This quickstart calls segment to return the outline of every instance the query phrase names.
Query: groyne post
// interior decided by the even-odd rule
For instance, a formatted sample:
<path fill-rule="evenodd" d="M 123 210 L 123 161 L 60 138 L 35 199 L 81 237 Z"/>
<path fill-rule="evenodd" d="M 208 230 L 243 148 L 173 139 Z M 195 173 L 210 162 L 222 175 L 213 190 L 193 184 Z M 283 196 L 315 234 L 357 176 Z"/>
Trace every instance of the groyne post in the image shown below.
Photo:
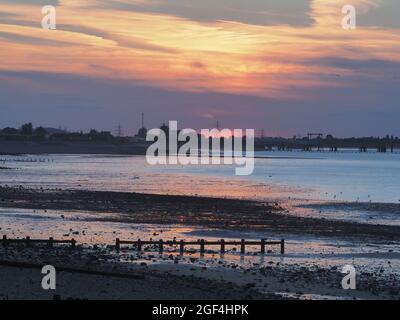
<path fill-rule="evenodd" d="M 200 242 L 200 253 L 202 253 L 202 255 L 205 251 L 205 243 L 204 239 L 201 239 Z"/>
<path fill-rule="evenodd" d="M 241 239 L 241 254 L 244 254 L 245 252 L 245 239 Z"/>
<path fill-rule="evenodd" d="M 265 239 L 261 239 L 261 253 L 264 254 L 265 252 Z"/>
<path fill-rule="evenodd" d="M 3 246 L 7 246 L 7 236 L 5 235 L 3 235 L 3 239 L 2 240 Z"/>

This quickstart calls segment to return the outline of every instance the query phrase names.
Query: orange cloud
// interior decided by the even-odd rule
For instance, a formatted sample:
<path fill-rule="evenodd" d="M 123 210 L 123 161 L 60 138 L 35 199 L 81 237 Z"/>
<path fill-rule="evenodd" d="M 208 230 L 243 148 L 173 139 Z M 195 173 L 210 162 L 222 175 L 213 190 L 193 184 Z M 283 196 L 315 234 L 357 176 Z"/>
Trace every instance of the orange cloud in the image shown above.
<path fill-rule="evenodd" d="M 98 6 L 96 0 L 62 0 L 57 8 L 58 30 L 42 30 L 39 25 L 42 18 L 40 7 L 34 5 L 0 4 L 0 13 L 9 18 L 0 23 L 0 70 L 61 73 L 130 81 L 141 81 L 153 86 L 184 91 L 210 91 L 251 94 L 270 97 L 291 96 L 290 87 L 310 87 L 341 86 L 340 77 L 351 76 L 355 71 L 337 66 L 315 64 L 311 61 L 326 57 L 341 57 L 358 60 L 378 59 L 394 61 L 400 61 L 399 49 L 400 37 L 399 30 L 360 27 L 355 30 L 347 31 L 341 28 L 341 7 L 345 4 L 354 4 L 363 15 L 371 7 L 380 5 L 382 1 L 362 0 L 312 0 L 310 13 L 315 24 L 306 27 L 278 26 L 259 26 L 229 21 L 197 22 L 164 14 L 142 13 Z M 365 74 L 372 77 L 377 75 Z M 143 0 L 136 3 L 147 2 Z"/>

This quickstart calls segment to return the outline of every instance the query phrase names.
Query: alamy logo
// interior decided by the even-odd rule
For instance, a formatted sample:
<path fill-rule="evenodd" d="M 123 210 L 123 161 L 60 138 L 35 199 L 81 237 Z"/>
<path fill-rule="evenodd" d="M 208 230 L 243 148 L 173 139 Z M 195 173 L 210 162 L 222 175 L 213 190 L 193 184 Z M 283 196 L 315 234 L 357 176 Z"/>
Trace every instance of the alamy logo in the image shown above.
<path fill-rule="evenodd" d="M 350 289 L 355 290 L 356 288 L 356 271 L 353 265 L 345 265 L 342 269 L 341 273 L 342 273 L 347 275 L 343 277 L 341 284 L 342 284 L 342 288 L 346 290 Z"/>
<path fill-rule="evenodd" d="M 352 5 L 346 5 L 342 7 L 342 14 L 344 14 L 345 15 L 342 20 L 342 28 L 346 30 L 351 30 L 356 29 L 356 8 Z"/>
<path fill-rule="evenodd" d="M 42 28 L 46 30 L 55 30 L 56 28 L 56 9 L 54 6 L 49 5 L 42 7 L 41 13 L 45 15 L 42 20 L 41 23 Z"/>
<path fill-rule="evenodd" d="M 251 175 L 254 170 L 254 129 L 246 129 L 244 133 L 242 129 L 225 129 L 221 130 L 217 129 L 201 129 L 200 134 L 195 129 L 186 129 L 178 130 L 177 121 L 169 121 L 169 127 L 158 129 L 152 129 L 147 132 L 146 141 L 154 142 L 147 148 L 146 159 L 150 165 L 164 165 L 169 164 L 174 165 L 178 164 L 185 165 L 219 165 L 223 164 L 230 165 L 235 164 L 240 167 L 235 168 L 235 175 Z"/>
<path fill-rule="evenodd" d="M 56 270 L 54 266 L 50 265 L 47 265 L 42 268 L 41 273 L 45 275 L 42 279 L 41 285 L 44 290 L 55 290 L 56 288 Z"/>

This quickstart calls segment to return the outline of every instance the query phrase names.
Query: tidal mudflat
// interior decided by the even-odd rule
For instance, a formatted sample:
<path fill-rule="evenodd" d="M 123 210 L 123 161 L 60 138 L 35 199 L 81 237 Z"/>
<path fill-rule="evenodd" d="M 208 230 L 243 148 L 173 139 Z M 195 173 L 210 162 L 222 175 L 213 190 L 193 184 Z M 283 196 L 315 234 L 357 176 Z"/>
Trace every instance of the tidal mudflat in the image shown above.
<path fill-rule="evenodd" d="M 70 287 L 62 284 L 57 294 L 62 297 L 80 298 L 144 298 L 152 295 L 161 299 L 182 298 L 182 284 L 188 298 L 275 299 L 281 298 L 302 299 L 331 299 L 378 298 L 387 299 L 399 296 L 400 244 L 398 226 L 375 225 L 287 215 L 279 203 L 265 203 L 257 201 L 211 198 L 70 190 L 51 190 L 2 187 L 0 191 L 1 205 L 0 214 L 1 232 L 11 238 L 22 238 L 28 235 L 34 238 L 76 239 L 78 244 L 75 250 L 61 246 L 51 249 L 44 246 L 26 248 L 23 244 L 4 247 L 0 251 L 1 260 L 11 262 L 50 263 L 60 267 L 73 265 L 80 273 L 62 272 L 60 277 L 67 284 L 78 284 Z M 243 256 L 237 247 L 231 247 L 222 255 L 217 248 L 209 248 L 201 255 L 197 247 L 187 247 L 184 254 L 180 254 L 178 247 L 166 247 L 164 252 L 160 255 L 156 246 L 147 246 L 142 253 L 128 245 L 116 252 L 114 245 L 116 238 L 130 240 L 140 238 L 144 240 L 172 239 L 183 240 L 251 239 L 258 240 L 262 238 L 273 240 L 286 238 L 286 253 L 281 255 L 278 248 L 271 246 L 263 256 L 257 246 L 249 246 Z M 154 280 L 141 285 L 130 278 L 118 292 L 121 276 L 109 277 L 90 274 L 86 276 L 81 270 L 107 270 L 121 275 L 140 274 Z M 358 269 L 357 290 L 343 290 L 341 286 L 341 268 L 347 264 L 353 265 Z M 33 287 L 39 269 L 11 267 L 6 265 L 1 267 L 10 277 L 27 278 Z M 4 296 L 18 295 L 22 287 L 5 286 Z M 51 298 L 48 294 L 38 293 L 32 287 L 24 297 Z M 180 282 L 169 290 L 158 290 L 160 283 L 164 287 L 173 285 L 176 281 Z M 214 288 L 226 288 L 220 292 Z M 126 287 L 126 283 L 135 283 L 130 286 Z"/>

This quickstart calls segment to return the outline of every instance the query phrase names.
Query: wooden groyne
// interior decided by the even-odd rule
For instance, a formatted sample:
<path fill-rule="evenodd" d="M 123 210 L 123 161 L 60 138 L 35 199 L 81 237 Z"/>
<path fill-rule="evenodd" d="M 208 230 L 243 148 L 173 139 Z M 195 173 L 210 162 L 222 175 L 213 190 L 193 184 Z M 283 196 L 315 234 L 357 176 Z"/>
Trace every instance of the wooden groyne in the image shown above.
<path fill-rule="evenodd" d="M 143 241 L 139 239 L 135 241 L 129 241 L 121 240 L 117 237 L 115 244 L 116 249 L 119 250 L 122 244 L 135 245 L 138 251 L 142 251 L 142 247 L 145 245 L 153 245 L 157 246 L 160 253 L 164 251 L 164 246 L 179 246 L 180 253 L 184 253 L 185 249 L 185 246 L 199 246 L 200 253 L 205 253 L 206 246 L 220 246 L 220 253 L 225 253 L 226 246 L 240 246 L 240 251 L 243 255 L 246 251 L 245 249 L 246 245 L 253 245 L 260 246 L 260 253 L 264 255 L 266 246 L 273 245 L 279 245 L 281 254 L 285 254 L 285 240 L 283 239 L 279 241 L 266 241 L 264 238 L 259 241 L 246 241 L 244 238 L 239 241 L 227 241 L 223 239 L 216 241 L 207 241 L 202 239 L 195 241 L 182 241 L 184 240 L 176 241 L 177 240 L 169 241 L 164 241 L 161 239 L 157 241 Z"/>
<path fill-rule="evenodd" d="M 11 239 L 13 238 L 6 238 L 8 237 L 4 234 L 1 240 L 3 246 L 6 246 L 10 244 L 17 243 L 23 243 L 29 246 L 33 244 L 45 243 L 46 244 L 51 247 L 55 244 L 70 244 L 72 248 L 76 248 L 76 240 L 72 239 L 68 240 L 57 240 L 52 238 L 54 237 L 50 237 L 47 239 L 32 239 L 28 236 L 25 238 L 17 238 Z"/>
<path fill-rule="evenodd" d="M 115 249 L 120 251 L 121 245 L 134 245 L 137 251 L 142 251 L 144 245 L 152 245 L 157 247 L 161 254 L 166 246 L 175 247 L 173 246 L 179 247 L 179 251 L 182 255 L 185 251 L 185 246 L 199 246 L 200 253 L 204 254 L 206 250 L 206 246 L 219 246 L 221 253 L 226 253 L 226 246 L 240 246 L 240 253 L 245 254 L 246 250 L 246 246 L 260 246 L 260 254 L 264 254 L 267 246 L 280 245 L 280 254 L 285 254 L 285 240 L 283 239 L 276 241 L 266 241 L 264 238 L 258 241 L 241 239 L 241 240 L 226 241 L 224 238 L 218 241 L 207 241 L 203 239 L 200 239 L 196 241 L 188 241 L 180 240 L 164 241 L 161 239 L 157 241 L 144 241 L 140 239 L 135 241 L 127 240 L 122 240 L 118 238 L 115 241 Z M 25 244 L 28 246 L 35 244 L 46 244 L 50 247 L 52 247 L 56 244 L 70 244 L 72 248 L 75 248 L 77 241 L 73 238 L 69 240 L 57 240 L 50 237 L 47 239 L 32 239 L 28 236 L 25 238 L 8 238 L 4 234 L 0 241 L 3 246 L 7 246 L 11 244 Z"/>

